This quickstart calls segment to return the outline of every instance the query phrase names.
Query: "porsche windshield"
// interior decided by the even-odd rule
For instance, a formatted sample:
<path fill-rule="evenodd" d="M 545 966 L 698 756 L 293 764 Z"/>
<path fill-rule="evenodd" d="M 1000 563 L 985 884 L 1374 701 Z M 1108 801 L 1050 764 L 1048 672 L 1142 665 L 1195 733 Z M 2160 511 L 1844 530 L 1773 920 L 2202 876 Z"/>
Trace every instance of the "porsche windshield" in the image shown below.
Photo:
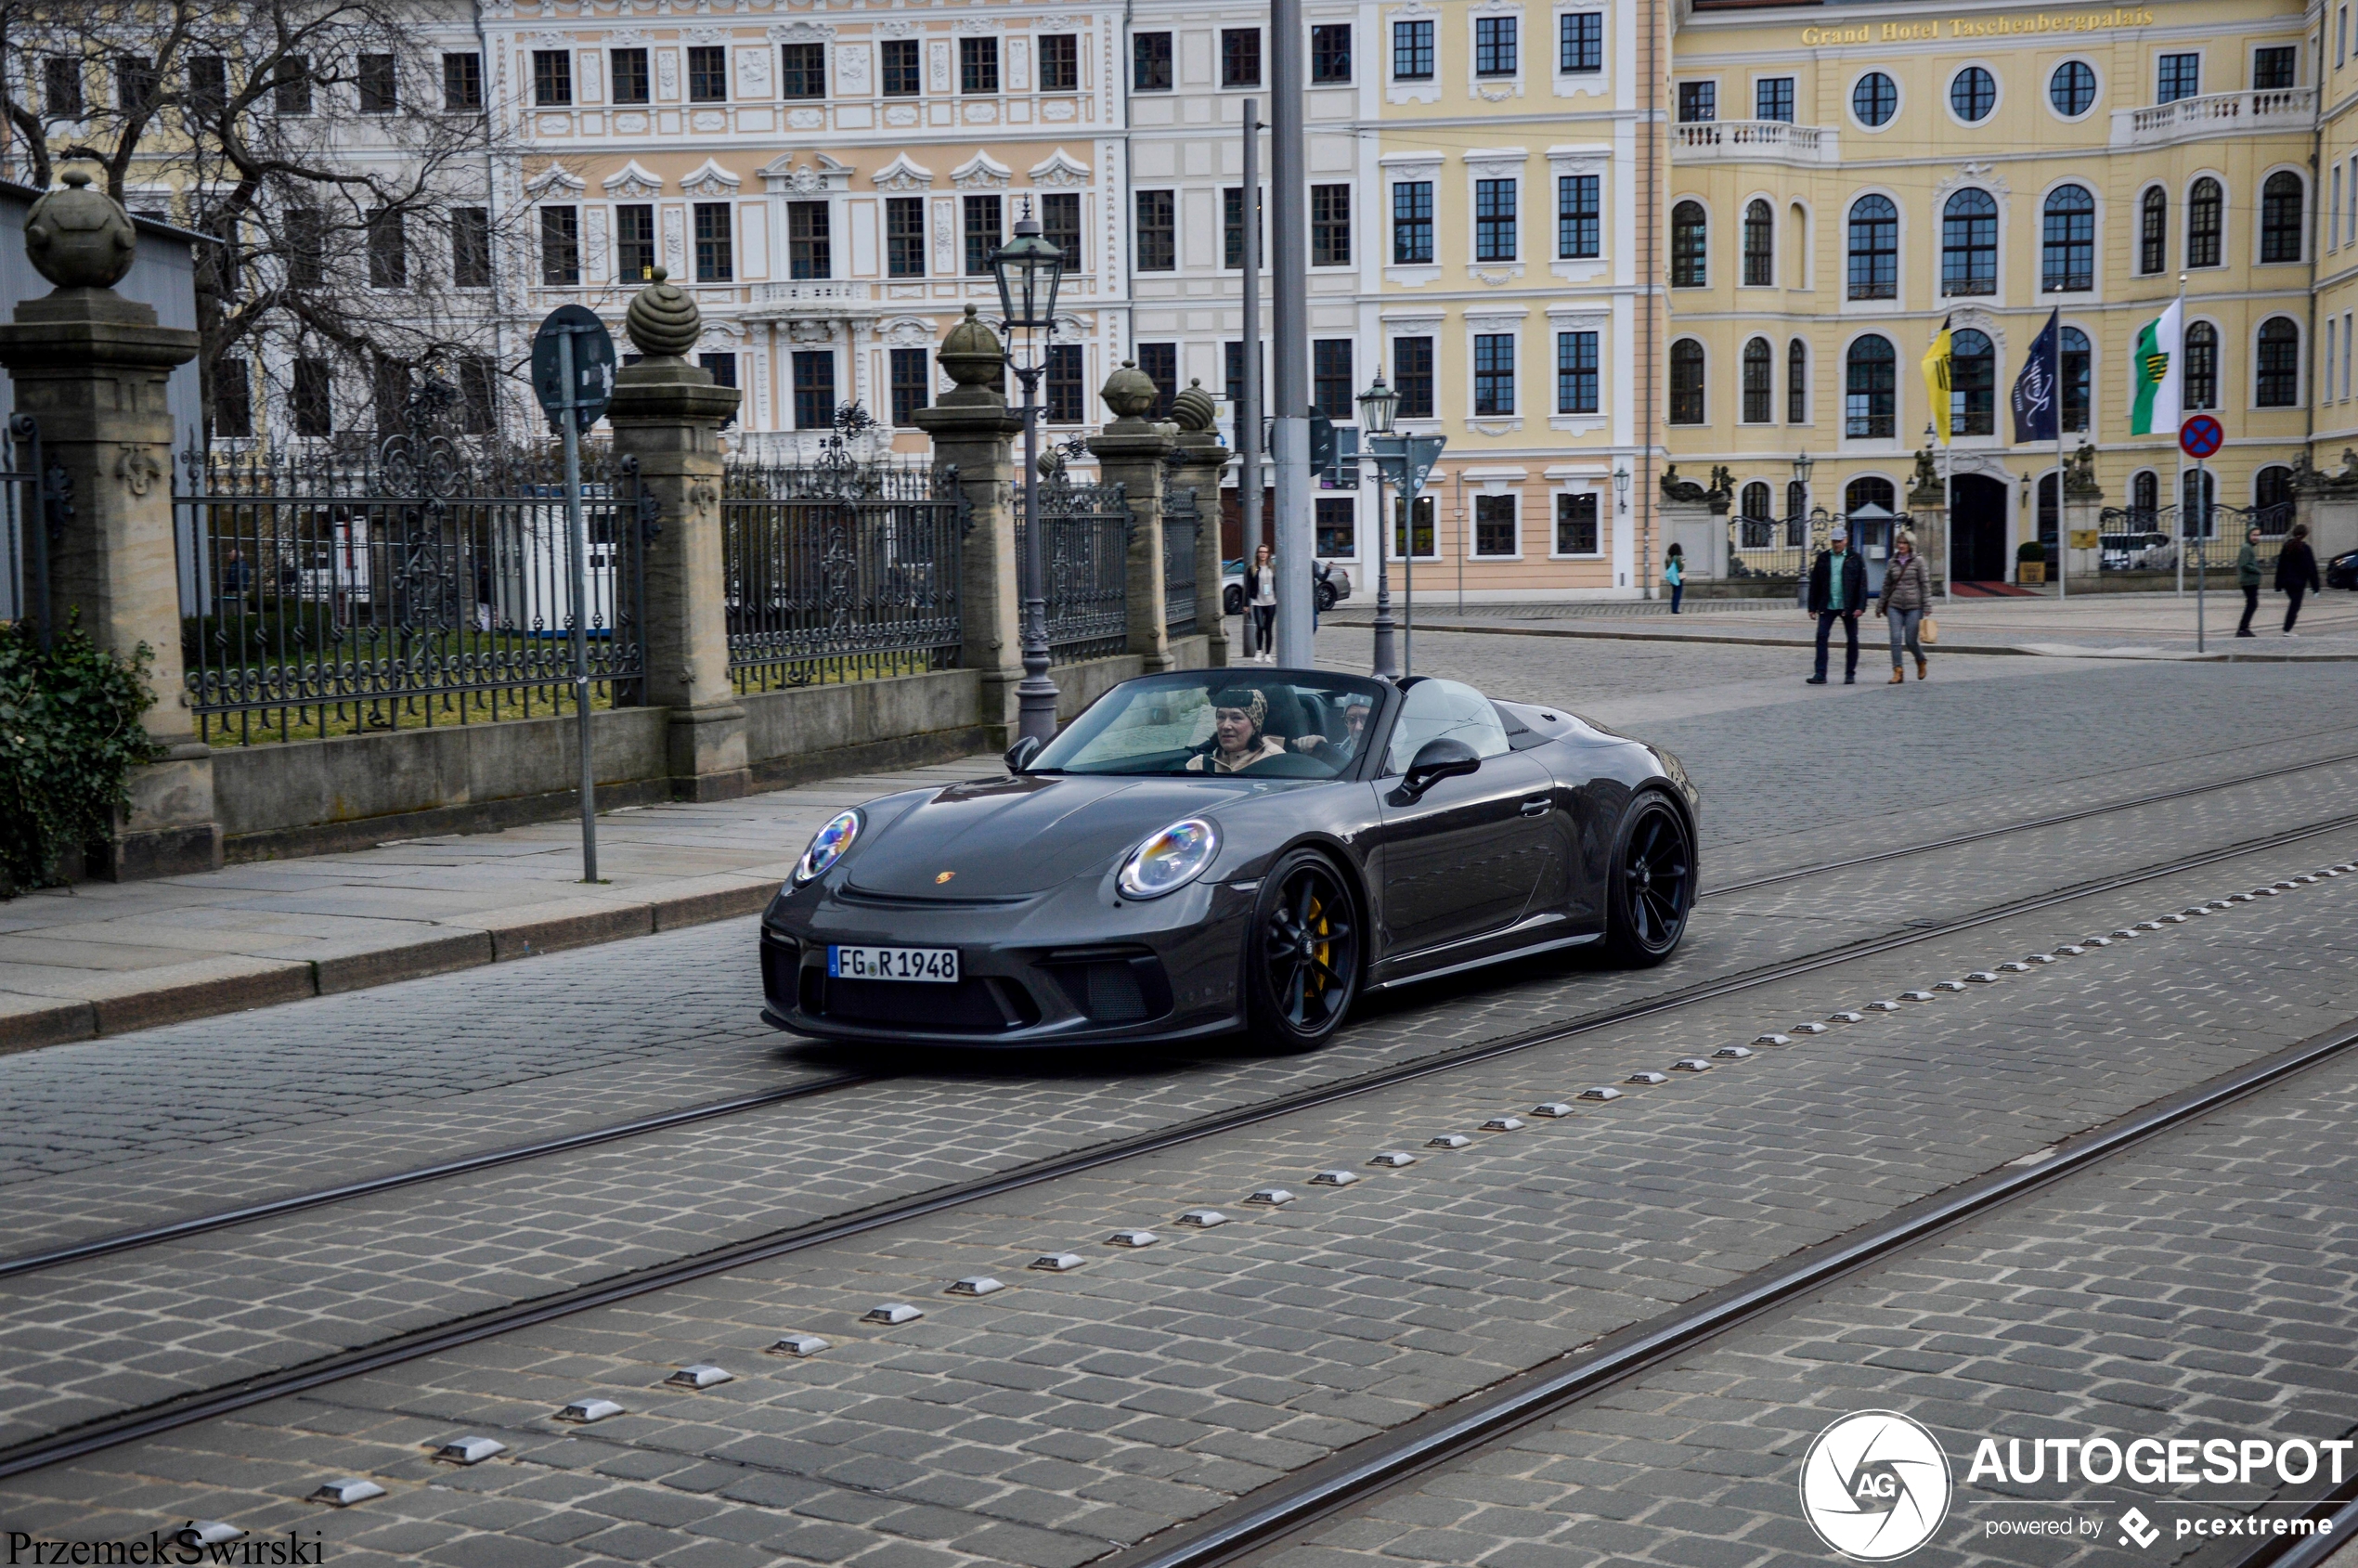
<path fill-rule="evenodd" d="M 1380 708 L 1384 689 L 1373 680 L 1326 675 L 1288 676 L 1233 668 L 1147 678 L 1117 686 L 1043 749 L 1029 771 L 1112 774 L 1233 774 L 1262 778 L 1334 779 L 1354 768 Z"/>

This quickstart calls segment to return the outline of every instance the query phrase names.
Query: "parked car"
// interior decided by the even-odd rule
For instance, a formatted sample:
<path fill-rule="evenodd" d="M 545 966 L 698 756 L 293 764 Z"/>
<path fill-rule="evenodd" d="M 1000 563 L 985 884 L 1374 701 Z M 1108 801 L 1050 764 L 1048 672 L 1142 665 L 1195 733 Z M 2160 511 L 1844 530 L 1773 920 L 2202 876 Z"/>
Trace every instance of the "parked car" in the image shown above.
<path fill-rule="evenodd" d="M 2322 578 L 2328 587 L 2345 590 L 2358 590 L 2358 551 L 2352 551 L 2333 558 L 2325 564 Z"/>
<path fill-rule="evenodd" d="M 2177 564 L 2176 544 L 2168 534 L 2157 530 L 2105 535 L 2100 538 L 2101 565 L 2104 570 L 2171 570 Z"/>
<path fill-rule="evenodd" d="M 1331 611 L 1340 601 L 1351 596 L 1352 583 L 1346 568 L 1335 562 L 1317 563 L 1320 575 L 1318 582 L 1318 608 L 1321 613 Z M 1225 616 L 1242 616 L 1244 604 L 1242 579 L 1244 563 L 1240 557 L 1223 562 L 1223 605 Z"/>

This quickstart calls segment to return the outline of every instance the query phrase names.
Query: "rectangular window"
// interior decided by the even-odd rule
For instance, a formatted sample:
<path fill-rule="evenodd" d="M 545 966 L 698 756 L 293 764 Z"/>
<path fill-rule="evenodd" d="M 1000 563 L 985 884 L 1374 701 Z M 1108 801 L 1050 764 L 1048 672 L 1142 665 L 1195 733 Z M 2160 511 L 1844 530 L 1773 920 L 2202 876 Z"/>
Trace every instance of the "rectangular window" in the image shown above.
<path fill-rule="evenodd" d="M 118 108 L 126 112 L 144 111 L 156 98 L 160 85 L 158 73 L 151 58 L 142 56 L 130 56 L 119 59 L 116 66 Z"/>
<path fill-rule="evenodd" d="M 1133 52 L 1134 91 L 1170 91 L 1173 86 L 1173 61 L 1172 34 L 1168 32 L 1142 32 L 1134 35 Z"/>
<path fill-rule="evenodd" d="M 1081 199 L 1077 192 L 1045 193 L 1040 197 L 1040 214 L 1043 239 L 1057 248 L 1063 259 L 1064 273 L 1068 277 L 1082 271 Z"/>
<path fill-rule="evenodd" d="M 484 109 L 482 58 L 476 53 L 444 53 L 442 57 L 444 111 L 451 113 L 479 113 Z"/>
<path fill-rule="evenodd" d="M 900 278 L 921 278 L 926 274 L 925 203 L 922 198 L 888 198 L 886 202 L 887 276 Z M 905 421 L 898 420 L 894 422 L 905 424 Z"/>
<path fill-rule="evenodd" d="M 366 248 L 369 287 L 395 291 L 408 287 L 405 215 L 399 211 L 371 213 L 366 224 Z"/>
<path fill-rule="evenodd" d="M 1429 19 L 1394 21 L 1393 31 L 1393 74 L 1395 79 L 1406 81 L 1432 80 L 1434 73 L 1434 22 Z"/>
<path fill-rule="evenodd" d="M 461 289 L 489 288 L 492 284 L 491 241 L 488 209 L 482 207 L 463 207 L 451 210 L 452 285 Z"/>
<path fill-rule="evenodd" d="M 1157 387 L 1158 398 L 1151 416 L 1158 420 L 1167 418 L 1177 395 L 1177 344 L 1163 343 L 1137 344 L 1138 367 Z"/>
<path fill-rule="evenodd" d="M 1343 184 L 1312 186 L 1310 194 L 1312 231 L 1311 262 L 1312 266 L 1341 266 L 1352 263 L 1350 187 Z"/>
<path fill-rule="evenodd" d="M 1477 334 L 1474 339 L 1474 412 L 1476 416 L 1509 416 L 1515 412 L 1514 385 L 1514 340 L 1512 334 Z"/>
<path fill-rule="evenodd" d="M 1224 367 L 1226 396 L 1232 420 L 1240 416 L 1245 395 L 1243 345 L 1241 342 L 1230 341 L 1224 343 Z"/>
<path fill-rule="evenodd" d="M 1594 331 L 1567 331 L 1557 335 L 1557 412 L 1561 414 L 1592 414 L 1599 411 L 1598 333 Z"/>
<path fill-rule="evenodd" d="M 1432 182 L 1401 182 L 1393 186 L 1393 262 L 1397 265 L 1428 265 L 1433 261 L 1433 216 Z"/>
<path fill-rule="evenodd" d="M 1518 70 L 1518 19 L 1511 16 L 1480 17 L 1475 19 L 1475 67 L 1477 77 L 1512 76 Z"/>
<path fill-rule="evenodd" d="M 1223 194 L 1223 266 L 1230 270 L 1240 269 L 1244 264 L 1245 208 L 1243 188 L 1224 188 Z M 1257 267 L 1266 266 L 1265 211 L 1258 214 L 1263 217 L 1263 240 L 1256 249 L 1254 263 Z"/>
<path fill-rule="evenodd" d="M 540 209 L 540 238 L 541 279 L 544 286 L 572 286 L 579 283 L 579 238 L 578 209 L 572 206 L 552 206 Z"/>
<path fill-rule="evenodd" d="M 1313 341 L 1312 407 L 1332 421 L 1346 421 L 1354 418 L 1353 348 L 1352 339 Z"/>
<path fill-rule="evenodd" d="M 488 356 L 471 355 L 459 359 L 459 406 L 461 429 L 467 434 L 489 434 L 497 433 L 499 405 L 499 374 L 496 365 Z"/>
<path fill-rule="evenodd" d="M 992 37 L 967 37 L 959 40 L 961 94 L 985 96 L 997 94 L 1000 89 L 999 41 Z"/>
<path fill-rule="evenodd" d="M 2338 162 L 2331 170 L 2331 190 L 2328 225 L 2328 250 L 2337 250 L 2340 247 L 2343 175 L 2342 165 Z"/>
<path fill-rule="evenodd" d="M 1434 496 L 1429 492 L 1418 497 L 1413 511 L 1413 525 L 1409 521 L 1408 511 L 1402 503 L 1403 499 L 1395 494 L 1393 498 L 1393 559 L 1401 559 L 1412 543 L 1410 537 L 1412 530 L 1415 559 L 1431 560 L 1438 558 Z"/>
<path fill-rule="evenodd" d="M 987 276 L 991 273 L 990 257 L 1003 240 L 1003 199 L 996 195 L 967 195 L 962 201 L 965 273 L 969 276 Z"/>
<path fill-rule="evenodd" d="M 1048 348 L 1045 379 L 1045 418 L 1049 423 L 1076 424 L 1085 422 L 1087 405 L 1083 347 L 1079 344 L 1054 344 Z"/>
<path fill-rule="evenodd" d="M 723 202 L 695 204 L 693 211 L 694 234 L 695 279 L 699 283 L 732 281 L 734 276 L 730 207 Z"/>
<path fill-rule="evenodd" d="M 1519 517 L 1519 498 L 1512 494 L 1501 495 L 1483 494 L 1474 497 L 1474 555 L 1478 558 L 1515 557 L 1521 553 Z"/>
<path fill-rule="evenodd" d="M 1678 90 L 1678 117 L 1680 123 L 1708 123 L 1716 120 L 1717 82 L 1709 81 L 1679 83 Z"/>
<path fill-rule="evenodd" d="M 612 82 L 613 101 L 618 106 L 643 105 L 651 103 L 651 81 L 648 51 L 642 47 L 610 50 L 609 60 Z"/>
<path fill-rule="evenodd" d="M 357 58 L 356 81 L 359 113 L 370 115 L 383 115 L 395 113 L 398 107 L 398 79 L 395 57 L 390 54 L 362 54 Z"/>
<path fill-rule="evenodd" d="M 1756 83 L 1756 120 L 1792 123 L 1794 119 L 1794 77 L 1774 77 L 1758 79 Z"/>
<path fill-rule="evenodd" d="M 84 112 L 84 101 L 81 61 L 76 58 L 50 57 L 44 61 L 45 110 L 49 119 L 72 120 L 81 118 Z"/>
<path fill-rule="evenodd" d="M 794 428 L 801 430 L 831 430 L 836 403 L 835 386 L 835 355 L 831 350 L 797 351 L 792 355 L 791 369 Z"/>
<path fill-rule="evenodd" d="M 881 73 L 882 95 L 889 97 L 916 97 L 921 91 L 921 64 L 919 41 L 912 39 L 884 41 L 882 45 Z"/>
<path fill-rule="evenodd" d="M 831 225 L 829 204 L 823 201 L 796 201 L 787 203 L 789 278 L 794 280 L 831 279 L 832 275 Z"/>
<path fill-rule="evenodd" d="M 1807 350 L 1802 340 L 1795 338 L 1789 344 L 1787 362 L 1787 422 L 1795 425 L 1807 424 Z M 1792 510 L 1797 512 L 1799 509 L 1796 505 Z"/>
<path fill-rule="evenodd" d="M 2252 65 L 2252 87 L 2256 90 L 2281 90 L 2296 86 L 2297 48 L 2293 45 L 2276 45 L 2259 48 L 2254 51 Z"/>
<path fill-rule="evenodd" d="M 1560 18 L 1558 71 L 1562 73 L 1594 73 L 1601 71 L 1603 16 L 1601 12 L 1566 13 Z"/>
<path fill-rule="evenodd" d="M 650 280 L 657 260 L 654 207 L 647 204 L 624 204 L 615 208 L 616 240 L 617 281 L 631 286 Z"/>
<path fill-rule="evenodd" d="M 1317 25 L 1311 28 L 1311 81 L 1313 84 L 1348 84 L 1353 78 L 1352 27 L 1346 23 Z"/>
<path fill-rule="evenodd" d="M 781 45 L 781 96 L 785 98 L 823 98 L 827 94 L 824 43 L 810 42 Z"/>
<path fill-rule="evenodd" d="M 334 434 L 330 366 L 327 360 L 316 358 L 297 358 L 292 365 L 292 400 L 295 434 L 306 437 L 325 437 Z"/>
<path fill-rule="evenodd" d="M 534 92 L 536 107 L 566 107 L 573 102 L 570 51 L 543 49 L 533 53 Z M 282 83 L 279 88 L 282 112 L 287 112 L 282 103 L 289 88 Z M 308 95 L 306 83 L 304 89 L 306 107 Z"/>
<path fill-rule="evenodd" d="M 1173 191 L 1136 191 L 1135 196 L 1135 269 L 1142 271 L 1167 271 L 1175 270 L 1175 200 Z"/>
<path fill-rule="evenodd" d="M 1596 556 L 1601 554 L 1598 494 L 1590 491 L 1572 494 L 1558 494 L 1556 500 L 1554 553 L 1566 556 Z"/>
<path fill-rule="evenodd" d="M 913 425 L 915 412 L 929 406 L 932 376 L 928 351 L 922 348 L 895 348 L 889 354 L 890 421 L 896 426 L 906 428 Z"/>
<path fill-rule="evenodd" d="M 2157 103 L 2167 103 L 2199 96 L 2199 71 L 2200 57 L 2198 53 L 2173 53 L 2158 56 Z"/>
<path fill-rule="evenodd" d="M 1480 179 L 1475 182 L 1475 259 L 1479 262 L 1499 262 L 1516 260 L 1517 192 L 1514 179 Z"/>
<path fill-rule="evenodd" d="M 738 355 L 729 352 L 701 353 L 697 356 L 698 366 L 711 374 L 714 385 L 733 388 L 738 386 Z"/>
<path fill-rule="evenodd" d="M 253 435 L 251 372 L 246 359 L 237 356 L 224 356 L 215 363 L 213 380 L 214 434 L 220 437 L 243 438 Z"/>
<path fill-rule="evenodd" d="M 1076 36 L 1068 32 L 1040 35 L 1036 41 L 1039 63 L 1039 88 L 1042 92 L 1067 93 L 1079 90 L 1078 51 Z"/>
<path fill-rule="evenodd" d="M 1315 499 L 1315 553 L 1321 558 L 1354 558 L 1357 554 L 1355 538 L 1355 500 L 1346 497 L 1320 497 Z"/>
<path fill-rule="evenodd" d="M 1222 87 L 1226 88 L 1258 87 L 1261 84 L 1261 32 L 1256 28 L 1221 30 L 1221 56 Z"/>
<path fill-rule="evenodd" d="M 1561 175 L 1558 181 L 1559 214 L 1559 258 L 1563 259 L 1597 258 L 1600 253 L 1600 175 Z"/>
<path fill-rule="evenodd" d="M 305 56 L 289 55 L 281 58 L 274 88 L 276 113 L 290 116 L 304 116 L 312 112 L 313 77 Z M 564 96 L 553 99 L 543 98 L 542 102 L 570 103 L 569 56 L 560 52 L 555 55 L 561 72 L 558 87 Z M 536 55 L 536 69 L 540 57 Z"/>
<path fill-rule="evenodd" d="M 727 49 L 719 45 L 691 46 L 687 52 L 688 87 L 690 102 L 723 102 L 728 98 L 727 68 Z"/>
<path fill-rule="evenodd" d="M 286 243 L 286 279 L 288 287 L 298 290 L 323 287 L 326 271 L 326 222 L 318 211 L 308 206 L 292 205 L 284 211 Z M 574 208 L 553 209 L 564 215 L 568 227 L 572 221 Z M 548 211 L 544 210 L 543 227 L 544 240 L 549 228 Z"/>
<path fill-rule="evenodd" d="M 1402 398 L 1396 417 L 1428 421 L 1435 417 L 1435 400 L 1433 340 L 1429 337 L 1398 338 L 1393 342 L 1394 383 Z"/>

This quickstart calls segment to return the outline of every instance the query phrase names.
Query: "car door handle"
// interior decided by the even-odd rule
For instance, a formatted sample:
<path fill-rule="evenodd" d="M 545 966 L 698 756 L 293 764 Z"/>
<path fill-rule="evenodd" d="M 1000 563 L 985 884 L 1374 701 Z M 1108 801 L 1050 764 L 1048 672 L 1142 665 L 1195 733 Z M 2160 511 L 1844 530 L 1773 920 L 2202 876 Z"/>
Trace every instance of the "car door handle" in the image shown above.
<path fill-rule="evenodd" d="M 1545 814 L 1550 810 L 1551 800 L 1547 796 L 1524 800 L 1520 809 L 1520 814 L 1528 817 L 1534 817 Z"/>

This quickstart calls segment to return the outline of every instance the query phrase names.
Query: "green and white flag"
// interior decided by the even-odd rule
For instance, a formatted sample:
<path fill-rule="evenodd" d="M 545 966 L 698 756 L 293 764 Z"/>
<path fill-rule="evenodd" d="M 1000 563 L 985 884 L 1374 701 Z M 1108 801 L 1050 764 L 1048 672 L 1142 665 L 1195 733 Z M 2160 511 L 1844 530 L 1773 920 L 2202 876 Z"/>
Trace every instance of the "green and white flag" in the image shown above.
<path fill-rule="evenodd" d="M 2159 317 L 2144 325 L 2137 334 L 2133 356 L 2136 377 L 2131 425 L 2132 434 L 2175 434 L 2181 421 L 2183 376 L 2182 330 L 2183 300 L 2173 302 Z"/>

